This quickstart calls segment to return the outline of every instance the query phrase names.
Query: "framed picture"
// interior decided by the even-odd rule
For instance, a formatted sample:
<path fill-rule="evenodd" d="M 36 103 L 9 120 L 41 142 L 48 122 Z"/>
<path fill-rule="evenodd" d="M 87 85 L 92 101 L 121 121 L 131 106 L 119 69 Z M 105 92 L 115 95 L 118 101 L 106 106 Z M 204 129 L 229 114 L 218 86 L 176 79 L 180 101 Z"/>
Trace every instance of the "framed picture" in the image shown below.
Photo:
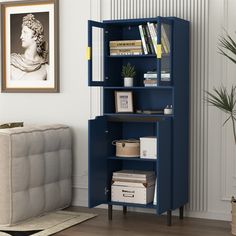
<path fill-rule="evenodd" d="M 119 113 L 132 113 L 133 111 L 133 96 L 131 91 L 115 91 L 115 104 L 116 112 Z"/>
<path fill-rule="evenodd" d="M 59 53 L 58 40 L 59 36 L 58 27 L 58 19 L 59 5 L 58 0 L 37 0 L 33 1 L 3 2 L 1 4 L 1 17 L 2 23 L 1 27 L 2 57 L 2 92 L 59 92 Z"/>

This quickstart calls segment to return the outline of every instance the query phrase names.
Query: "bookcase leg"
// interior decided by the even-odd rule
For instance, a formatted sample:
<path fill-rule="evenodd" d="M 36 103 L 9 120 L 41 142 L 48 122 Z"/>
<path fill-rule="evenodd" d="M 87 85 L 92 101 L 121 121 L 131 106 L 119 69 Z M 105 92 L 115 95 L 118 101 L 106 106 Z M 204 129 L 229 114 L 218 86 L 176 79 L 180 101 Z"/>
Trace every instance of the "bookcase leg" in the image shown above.
<path fill-rule="evenodd" d="M 127 211 L 127 206 L 123 206 L 123 214 L 126 215 Z"/>
<path fill-rule="evenodd" d="M 111 220 L 112 220 L 112 205 L 108 205 L 108 219 Z"/>
<path fill-rule="evenodd" d="M 179 219 L 183 220 L 181 219 L 183 219 L 184 211 L 184 207 L 182 205 L 179 209 Z"/>
<path fill-rule="evenodd" d="M 170 226 L 171 226 L 172 222 L 172 212 L 173 211 L 169 210 L 167 212 L 167 225 Z"/>

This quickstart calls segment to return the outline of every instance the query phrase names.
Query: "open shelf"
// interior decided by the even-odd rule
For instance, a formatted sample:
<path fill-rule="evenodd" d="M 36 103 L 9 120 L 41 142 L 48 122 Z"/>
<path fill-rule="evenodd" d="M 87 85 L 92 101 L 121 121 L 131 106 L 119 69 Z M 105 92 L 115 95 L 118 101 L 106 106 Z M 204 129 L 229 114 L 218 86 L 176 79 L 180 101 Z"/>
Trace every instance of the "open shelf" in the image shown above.
<path fill-rule="evenodd" d="M 143 54 L 141 55 L 109 55 L 106 57 L 111 58 L 156 58 L 156 55 L 154 54 L 146 54 L 148 55 Z"/>
<path fill-rule="evenodd" d="M 125 114 L 119 113 L 104 113 L 105 116 L 107 116 L 109 121 L 126 121 L 143 122 L 153 122 L 162 121 L 166 119 L 169 119 L 175 116 L 172 114 L 173 115 L 155 114 L 142 114 L 124 113 Z"/>
<path fill-rule="evenodd" d="M 155 54 L 142 54 L 140 55 L 107 55 L 108 58 L 156 58 L 157 60 L 157 55 Z M 162 58 L 169 57 L 170 57 L 170 54 L 168 54 L 162 53 Z"/>
<path fill-rule="evenodd" d="M 112 156 L 107 158 L 109 159 L 107 160 L 119 160 L 123 161 L 122 160 L 128 161 L 132 161 L 147 162 L 156 162 L 157 159 L 144 158 L 130 157 L 120 157 Z"/>
<path fill-rule="evenodd" d="M 166 89 L 173 89 L 173 86 L 152 86 L 148 87 L 140 86 L 131 87 L 117 86 L 113 86 L 107 87 L 109 86 L 103 88 L 106 89 L 110 89 L 125 90 L 134 90 L 132 89 L 138 90 L 138 89 L 142 90 L 157 89 L 161 89 L 159 90 Z"/>
<path fill-rule="evenodd" d="M 156 209 L 157 207 L 157 205 L 154 205 L 153 202 L 148 204 L 140 204 L 132 203 L 120 202 L 110 201 L 109 200 L 108 205 L 118 205 L 123 206 L 134 207 L 145 208 L 149 208 Z"/>

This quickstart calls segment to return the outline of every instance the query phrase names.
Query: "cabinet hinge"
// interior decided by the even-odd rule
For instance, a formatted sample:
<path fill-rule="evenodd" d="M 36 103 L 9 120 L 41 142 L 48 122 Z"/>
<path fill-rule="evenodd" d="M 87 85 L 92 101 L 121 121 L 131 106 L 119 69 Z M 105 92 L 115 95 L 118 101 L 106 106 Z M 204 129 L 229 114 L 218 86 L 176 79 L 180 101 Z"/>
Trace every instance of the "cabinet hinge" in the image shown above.
<path fill-rule="evenodd" d="M 91 47 L 87 47 L 86 54 L 86 56 L 87 60 L 91 60 Z"/>
<path fill-rule="evenodd" d="M 161 44 L 157 44 L 156 48 L 157 50 L 156 49 L 157 53 L 157 58 L 159 58 L 159 60 L 162 56 L 162 45 Z"/>
<path fill-rule="evenodd" d="M 104 193 L 106 195 L 107 195 L 109 191 L 110 190 L 106 187 L 105 186 Z"/>

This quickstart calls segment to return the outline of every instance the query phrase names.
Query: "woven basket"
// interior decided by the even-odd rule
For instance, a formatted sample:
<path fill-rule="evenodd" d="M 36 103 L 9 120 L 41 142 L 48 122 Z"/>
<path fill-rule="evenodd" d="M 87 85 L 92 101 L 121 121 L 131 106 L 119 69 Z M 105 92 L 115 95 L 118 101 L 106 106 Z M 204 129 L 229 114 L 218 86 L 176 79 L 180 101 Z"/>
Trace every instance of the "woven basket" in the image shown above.
<path fill-rule="evenodd" d="M 139 157 L 140 155 L 140 141 L 135 139 L 130 139 L 126 140 L 115 140 L 111 143 L 116 146 L 116 156 L 119 157 Z"/>

